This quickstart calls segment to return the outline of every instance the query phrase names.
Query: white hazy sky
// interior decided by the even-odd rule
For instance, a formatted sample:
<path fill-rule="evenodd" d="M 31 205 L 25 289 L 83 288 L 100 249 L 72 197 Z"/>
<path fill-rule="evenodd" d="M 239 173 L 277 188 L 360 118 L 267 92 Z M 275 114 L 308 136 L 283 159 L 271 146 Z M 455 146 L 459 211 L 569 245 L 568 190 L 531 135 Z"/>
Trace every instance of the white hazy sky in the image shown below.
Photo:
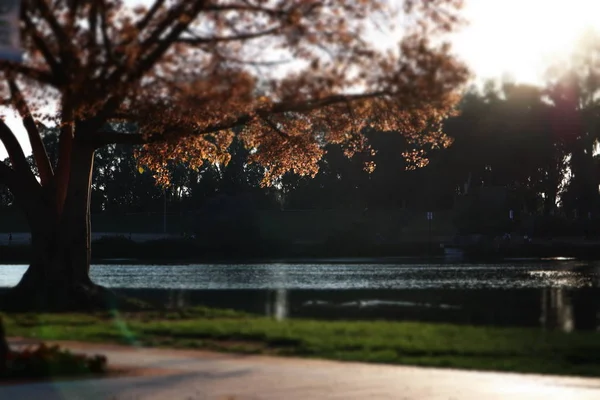
<path fill-rule="evenodd" d="M 506 73 L 518 82 L 531 83 L 541 83 L 547 65 L 567 55 L 577 38 L 587 29 L 595 28 L 595 24 L 599 24 L 600 0 L 465 0 L 466 6 L 464 12 L 470 23 L 455 39 L 455 51 L 469 64 L 477 80 L 502 77 Z M 23 130 L 17 118 L 8 118 L 7 123 L 18 133 L 20 138 L 24 138 Z M 0 144 L 0 160 L 7 156 Z M 28 144 L 23 141 L 26 151 L 30 152 Z"/>
<path fill-rule="evenodd" d="M 465 16 L 470 20 L 470 24 L 457 38 L 455 45 L 458 54 L 464 58 L 479 78 L 498 78 L 505 74 L 510 74 L 517 82 L 542 83 L 544 73 L 549 63 L 553 63 L 568 55 L 577 39 L 586 31 L 600 26 L 598 17 L 600 13 L 600 1 L 596 0 L 466 0 Z"/>

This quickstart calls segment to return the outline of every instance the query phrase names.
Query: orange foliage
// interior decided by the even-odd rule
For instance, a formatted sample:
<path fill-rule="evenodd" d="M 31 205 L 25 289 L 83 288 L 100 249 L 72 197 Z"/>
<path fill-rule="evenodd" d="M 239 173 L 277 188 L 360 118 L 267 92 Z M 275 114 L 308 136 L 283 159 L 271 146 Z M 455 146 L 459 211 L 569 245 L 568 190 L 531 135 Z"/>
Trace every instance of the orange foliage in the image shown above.
<path fill-rule="evenodd" d="M 347 155 L 371 150 L 362 132 L 365 127 L 402 133 L 416 149 L 404 155 L 416 166 L 424 165 L 426 147 L 447 146 L 451 141 L 441 131 L 441 121 L 454 110 L 458 92 L 469 73 L 453 55 L 445 40 L 461 23 L 459 16 L 460 0 L 394 1 L 380 0 L 154 0 L 150 6 L 132 6 L 120 0 L 23 0 L 22 27 L 27 60 L 21 65 L 3 62 L 0 69 L 7 76 L 15 73 L 35 118 L 52 118 L 62 126 L 74 126 L 74 130 L 64 129 L 62 134 L 98 146 L 119 142 L 144 144 L 138 155 L 140 164 L 152 168 L 161 184 L 168 184 L 167 163 L 178 160 L 198 169 L 204 162 L 228 164 L 228 148 L 236 134 L 251 151 L 250 161 L 265 167 L 264 185 L 271 185 L 288 172 L 310 176 L 317 174 L 326 143 L 341 144 Z M 137 123 L 138 133 L 118 133 L 106 131 L 107 123 L 125 121 Z M 8 86 L 0 89 L 1 96 L 10 97 Z M 48 111 L 48 104 L 58 104 L 58 111 Z M 372 172 L 376 165 L 367 162 L 365 169 Z"/>

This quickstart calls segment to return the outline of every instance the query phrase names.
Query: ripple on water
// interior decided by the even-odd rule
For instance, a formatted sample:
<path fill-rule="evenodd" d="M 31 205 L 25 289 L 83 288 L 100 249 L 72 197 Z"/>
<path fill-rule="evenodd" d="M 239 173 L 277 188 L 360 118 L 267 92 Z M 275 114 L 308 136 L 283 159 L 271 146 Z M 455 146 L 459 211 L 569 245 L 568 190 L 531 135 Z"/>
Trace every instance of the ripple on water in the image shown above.
<path fill-rule="evenodd" d="M 508 289 L 561 287 L 570 288 L 600 287 L 600 275 L 594 265 L 571 261 L 559 262 L 546 262 L 533 263 L 467 264 L 258 264 L 213 265 L 209 264 L 167 265 L 94 265 L 91 269 L 92 278 L 98 283 L 114 288 L 180 289 L 384 289 L 483 289 L 487 288 Z M 0 287 L 15 286 L 26 269 L 25 265 L 2 265 L 0 269 Z"/>

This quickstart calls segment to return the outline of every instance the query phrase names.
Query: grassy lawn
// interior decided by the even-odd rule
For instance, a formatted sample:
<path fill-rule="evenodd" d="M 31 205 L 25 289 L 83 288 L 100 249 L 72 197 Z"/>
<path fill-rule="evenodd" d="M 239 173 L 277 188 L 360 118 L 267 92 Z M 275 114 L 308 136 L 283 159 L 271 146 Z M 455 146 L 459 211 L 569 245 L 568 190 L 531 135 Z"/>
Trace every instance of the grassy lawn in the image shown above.
<path fill-rule="evenodd" d="M 583 332 L 568 334 L 557 332 L 546 332 L 536 329 L 508 329 L 437 324 L 401 322 L 329 322 L 302 320 L 279 321 L 232 311 L 195 308 L 178 312 L 162 312 L 152 311 L 117 314 L 9 314 L 3 316 L 8 335 L 54 340 L 71 340 L 179 348 L 197 348 L 236 352 L 293 356 L 398 364 L 489 370 L 594 376 L 600 376 L 600 336 L 592 332 Z"/>

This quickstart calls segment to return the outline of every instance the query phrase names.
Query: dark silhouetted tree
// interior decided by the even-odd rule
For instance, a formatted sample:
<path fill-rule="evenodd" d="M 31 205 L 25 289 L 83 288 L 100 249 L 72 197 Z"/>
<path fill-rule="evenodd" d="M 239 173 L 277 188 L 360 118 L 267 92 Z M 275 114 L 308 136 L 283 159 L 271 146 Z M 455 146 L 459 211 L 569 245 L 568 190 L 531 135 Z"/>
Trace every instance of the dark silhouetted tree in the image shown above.
<path fill-rule="evenodd" d="M 155 0 L 148 6 L 132 7 L 122 0 L 22 0 L 21 32 L 26 52 L 25 63 L 1 61 L 3 105 L 9 103 L 20 113 L 31 145 L 39 179 L 34 175 L 13 132 L 0 121 L 0 138 L 10 156 L 10 164 L 0 163 L 0 181 L 7 185 L 27 217 L 32 233 L 32 263 L 12 295 L 48 306 L 99 306 L 110 293 L 90 281 L 90 199 L 95 151 L 107 145 L 140 144 L 139 161 L 153 171 L 160 184 L 169 182 L 168 163 L 177 161 L 197 170 L 205 162 L 225 166 L 232 156 L 227 152 L 236 134 L 250 152 L 249 161 L 263 168 L 263 185 L 275 184 L 288 172 L 314 177 L 327 144 L 341 145 L 349 155 L 369 149 L 361 130 L 367 126 L 400 133 L 413 143 L 445 141 L 440 125 L 457 101 L 457 90 L 468 77 L 464 66 L 456 60 L 445 39 L 457 26 L 460 0 L 406 1 L 402 2 L 341 0 L 337 1 L 274 0 L 266 3 L 258 0 Z M 60 130 L 57 165 L 53 168 L 36 124 L 36 118 L 51 118 Z M 376 26 L 394 46 L 384 49 L 368 37 Z M 46 107 L 49 99 L 55 99 L 58 111 Z M 411 153 L 406 156 L 416 163 L 423 154 Z M 406 22 L 399 30 L 396 26 L 398 20 Z M 232 128 L 244 126 L 238 135 Z"/>

